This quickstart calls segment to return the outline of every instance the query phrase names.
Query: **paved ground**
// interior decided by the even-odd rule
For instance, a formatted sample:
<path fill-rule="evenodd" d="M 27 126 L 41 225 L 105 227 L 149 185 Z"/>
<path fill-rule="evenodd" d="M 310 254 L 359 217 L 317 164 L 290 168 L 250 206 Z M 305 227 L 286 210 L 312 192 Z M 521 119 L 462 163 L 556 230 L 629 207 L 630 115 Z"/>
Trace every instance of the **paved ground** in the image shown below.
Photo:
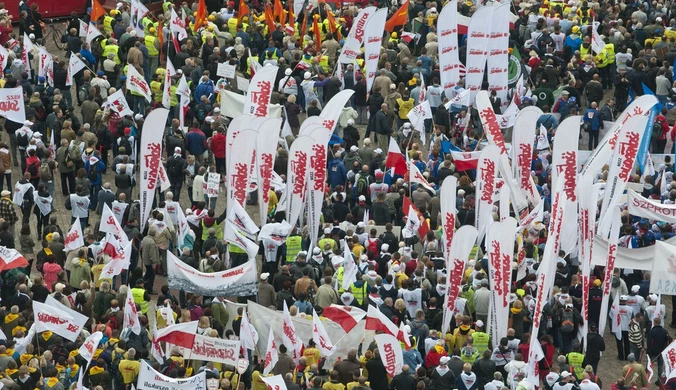
<path fill-rule="evenodd" d="M 626 362 L 617 360 L 617 350 L 614 336 L 608 329 L 604 337 L 607 348 L 599 366 L 599 374 L 604 383 L 603 389 L 609 389 L 612 382 L 616 379 L 621 376 L 622 368 Z M 65 200 L 61 193 L 61 184 L 57 177 L 55 185 L 55 194 L 54 207 L 59 210 L 53 213 L 64 232 L 70 229 L 70 212 L 64 208 Z M 187 188 L 185 185 L 180 199 L 182 207 L 186 208 L 190 206 L 187 193 Z M 225 209 L 225 204 L 224 193 L 218 199 L 216 210 L 217 216 Z M 157 276 L 155 283 L 154 290 L 159 291 L 161 286 L 166 284 L 166 277 L 161 276 Z M 252 216 L 254 220 L 258 220 L 258 206 L 247 206 L 248 211 Z M 53 42 L 48 42 L 48 49 L 51 53 L 63 55 L 64 53 L 53 47 Z M 114 176 L 109 169 L 104 177 L 104 182 L 109 182 L 114 183 Z M 15 182 L 19 178 L 20 172 L 18 167 L 13 167 L 12 172 L 12 180 Z M 31 216 L 30 224 L 34 237 L 36 234 L 36 221 L 35 216 Z M 90 223 L 92 226 L 100 219 L 93 211 L 90 215 Z M 670 316 L 673 309 L 671 303 L 671 299 L 665 299 L 664 303 L 667 305 L 667 312 Z M 8 137 L 6 132 L 1 132 L 0 138 L 9 144 Z M 586 139 L 582 140 L 581 150 L 586 150 Z M 139 198 L 137 190 L 133 194 L 135 199 Z M 675 329 L 667 328 L 672 334 L 676 333 Z M 365 129 L 361 127 L 360 131 L 363 137 Z M 151 309 L 154 314 L 154 301 Z M 79 116 L 79 108 L 76 108 L 76 112 Z M 152 299 L 156 301 L 156 295 Z M 16 211 L 20 214 L 18 207 Z M 109 160 L 112 161 L 112 155 Z M 155 317 L 152 314 L 151 319 Z M 87 233 L 88 229 L 84 232 Z"/>

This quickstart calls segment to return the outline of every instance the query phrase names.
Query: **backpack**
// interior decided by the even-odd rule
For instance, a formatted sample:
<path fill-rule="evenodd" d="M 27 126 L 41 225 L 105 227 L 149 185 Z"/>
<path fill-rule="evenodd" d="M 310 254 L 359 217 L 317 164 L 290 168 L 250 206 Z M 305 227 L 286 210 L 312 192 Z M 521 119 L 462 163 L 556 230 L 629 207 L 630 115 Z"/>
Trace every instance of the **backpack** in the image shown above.
<path fill-rule="evenodd" d="M 652 137 L 650 138 L 656 139 L 662 136 L 663 134 L 663 129 L 662 124 L 663 126 L 663 121 L 659 119 L 658 119 L 654 122 L 653 126 Z"/>
<path fill-rule="evenodd" d="M 35 109 L 35 115 L 38 120 L 43 121 L 44 121 L 47 115 L 45 108 L 43 105 L 41 105 L 36 108 Z"/>
<path fill-rule="evenodd" d="M 78 98 L 80 102 L 84 102 L 84 101 L 88 100 L 89 94 L 90 84 L 88 83 L 84 83 L 78 90 Z"/>
<path fill-rule="evenodd" d="M 87 177 L 92 183 L 98 180 L 99 176 L 99 174 L 96 163 L 95 165 L 90 163 L 87 173 Z"/>
<path fill-rule="evenodd" d="M 51 170 L 47 161 L 43 160 L 40 165 L 39 168 L 39 175 L 41 179 L 46 180 L 46 181 L 51 180 L 51 174 L 52 174 Z"/>
<path fill-rule="evenodd" d="M 389 248 L 398 248 L 398 242 L 399 242 L 395 234 L 387 231 L 380 235 L 379 239 L 382 243 L 387 244 L 388 244 Z"/>
<path fill-rule="evenodd" d="M 561 323 L 560 327 L 561 331 L 567 333 L 571 333 L 574 331 L 575 327 L 575 323 L 574 314 L 572 310 L 564 310 L 561 316 Z"/>
<path fill-rule="evenodd" d="M 25 131 L 21 132 L 20 131 L 18 135 L 17 136 L 17 145 L 24 148 L 28 146 L 29 144 L 29 140 L 28 133 Z"/>
<path fill-rule="evenodd" d="M 168 164 L 168 174 L 173 177 L 178 177 L 182 175 L 183 171 L 183 162 L 181 157 L 177 156 L 172 156 L 169 161 Z"/>
<path fill-rule="evenodd" d="M 104 48 L 102 44 L 103 38 L 102 36 L 100 39 L 95 39 L 92 41 L 90 46 L 92 54 L 97 58 L 102 56 L 104 51 Z"/>
<path fill-rule="evenodd" d="M 369 186 L 367 177 L 363 174 L 359 174 L 357 180 L 355 184 L 357 195 L 365 195 Z"/>
<path fill-rule="evenodd" d="M 67 153 L 67 161 L 75 162 L 79 159 L 81 159 L 81 154 L 79 146 L 73 142 L 69 147 Z"/>
<path fill-rule="evenodd" d="M 367 247 L 367 253 L 369 256 L 369 258 L 375 258 L 379 255 L 380 249 L 379 241 L 377 238 L 372 240 L 369 236 L 366 241 Z"/>
<path fill-rule="evenodd" d="M 202 104 L 198 104 L 195 111 L 195 116 L 197 120 L 201 123 L 203 123 L 207 115 L 206 105 Z"/>
<path fill-rule="evenodd" d="M 127 155 L 131 155 L 132 153 L 132 148 L 131 143 L 128 136 L 124 136 L 120 137 L 119 142 L 118 148 L 124 147 L 127 154 Z"/>

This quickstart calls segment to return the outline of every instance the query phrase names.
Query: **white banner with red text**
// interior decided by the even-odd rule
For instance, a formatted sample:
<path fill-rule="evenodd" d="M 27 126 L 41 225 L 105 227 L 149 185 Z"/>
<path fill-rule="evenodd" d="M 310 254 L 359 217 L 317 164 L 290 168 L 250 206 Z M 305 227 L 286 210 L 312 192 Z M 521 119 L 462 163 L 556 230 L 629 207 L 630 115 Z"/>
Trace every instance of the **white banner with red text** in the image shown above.
<path fill-rule="evenodd" d="M 140 159 L 140 199 L 141 229 L 143 229 L 150 213 L 155 195 L 155 191 L 158 183 L 159 169 L 161 162 L 164 128 L 169 112 L 167 109 L 159 108 L 150 112 L 143 125 L 143 130 L 141 134 L 141 140 L 140 155 L 144 157 Z"/>
<path fill-rule="evenodd" d="M 229 365 L 236 366 L 238 360 L 240 348 L 240 340 L 229 340 L 196 334 L 194 340 L 192 349 L 183 348 L 183 355 L 185 359 L 190 359 L 215 362 Z"/>
<path fill-rule="evenodd" d="M 655 245 L 655 255 L 651 274 L 650 285 L 650 293 L 655 294 L 676 295 L 676 246 L 665 243 L 661 241 L 657 241 Z"/>
<path fill-rule="evenodd" d="M 542 114 L 542 110 L 535 106 L 531 106 L 519 111 L 516 117 L 514 129 L 512 137 L 512 146 L 511 150 L 512 156 L 512 174 L 522 191 L 524 192 L 530 203 L 537 205 L 540 201 L 540 197 L 531 174 L 531 163 L 533 159 L 533 141 L 535 137 L 535 129 L 537 121 Z"/>
<path fill-rule="evenodd" d="M 156 390 L 160 389 L 167 390 L 206 390 L 206 371 L 203 371 L 197 375 L 187 378 L 175 379 L 164 375 L 156 371 L 144 360 L 142 360 L 137 382 L 136 387 L 137 390 Z"/>
<path fill-rule="evenodd" d="M 444 297 L 442 334 L 446 334 L 450 323 L 451 316 L 456 312 L 463 313 L 457 309 L 456 301 L 459 295 L 465 268 L 469 255 L 478 235 L 478 231 L 474 226 L 468 225 L 464 225 L 455 232 L 448 257 L 446 259 L 447 280 L 446 281 L 446 292 Z"/>
<path fill-rule="evenodd" d="M 381 8 L 371 16 L 366 24 L 364 42 L 364 57 L 366 69 L 366 78 L 367 92 L 370 91 L 378 71 L 378 64 L 380 57 L 382 45 L 384 27 L 388 16 L 388 8 Z"/>
<path fill-rule="evenodd" d="M 249 260 L 243 265 L 220 272 L 210 273 L 203 273 L 186 264 L 169 252 L 167 258 L 168 281 L 169 287 L 191 293 L 194 293 L 206 296 L 244 296 L 255 295 L 257 292 L 257 283 L 256 260 Z"/>
<path fill-rule="evenodd" d="M 572 252 L 578 243 L 577 219 L 578 211 L 578 196 L 576 191 L 578 174 L 577 170 L 578 146 L 581 116 L 570 116 L 562 121 L 558 128 L 559 134 L 566 134 L 566 137 L 559 137 L 553 146 L 551 178 L 552 188 L 556 188 L 556 184 L 558 180 L 563 180 L 563 193 L 565 194 L 564 209 L 564 218 L 562 228 L 561 249 L 568 254 Z"/>
<path fill-rule="evenodd" d="M 278 71 L 278 67 L 273 65 L 267 65 L 261 69 L 257 70 L 250 83 L 245 102 L 243 113 L 249 115 L 259 117 L 269 117 L 269 107 L 272 94 L 274 87 L 274 82 Z"/>
<path fill-rule="evenodd" d="M 366 28 L 368 21 L 377 11 L 376 7 L 367 7 L 361 10 L 353 20 L 353 22 L 338 59 L 338 63 L 347 64 L 352 64 L 361 53 L 361 47 L 364 41 Z"/>
<path fill-rule="evenodd" d="M 445 92 L 447 97 L 453 96 L 452 91 L 460 79 L 460 65 L 458 48 L 457 11 L 457 0 L 452 0 L 445 5 L 442 10 L 437 21 L 438 43 L 438 53 L 441 85 Z"/>
<path fill-rule="evenodd" d="M 511 266 L 513 258 L 517 223 L 514 218 L 508 218 L 503 222 L 494 222 L 490 227 L 487 233 L 486 248 L 488 256 L 488 278 L 491 289 L 491 301 L 487 324 L 487 330 L 493 340 L 500 340 L 507 335 L 509 312 L 509 303 L 511 275 Z"/>
<path fill-rule="evenodd" d="M 466 65 L 465 88 L 470 89 L 470 103 L 473 103 L 477 94 L 481 87 L 483 81 L 487 58 L 490 33 L 490 29 L 496 8 L 492 6 L 479 8 L 472 16 L 470 20 L 467 33 L 466 58 Z"/>
<path fill-rule="evenodd" d="M 627 200 L 628 212 L 632 215 L 652 220 L 663 221 L 671 224 L 676 223 L 676 205 L 672 204 L 662 204 L 651 199 L 645 198 L 631 189 L 627 189 Z"/>
<path fill-rule="evenodd" d="M 379 334 L 374 337 L 380 353 L 380 357 L 387 373 L 390 378 L 392 378 L 402 372 L 402 369 L 404 364 L 402 348 L 397 338 L 389 334 L 383 333 L 384 334 Z"/>
<path fill-rule="evenodd" d="M 509 46 L 510 48 L 509 38 L 510 10 L 511 2 L 506 2 L 494 5 L 495 9 L 491 25 L 492 29 L 488 41 L 487 52 L 487 78 L 489 85 L 489 91 L 496 91 L 496 95 L 500 100 L 500 107 L 503 112 L 510 102 L 507 100 L 508 86 L 508 80 Z"/>

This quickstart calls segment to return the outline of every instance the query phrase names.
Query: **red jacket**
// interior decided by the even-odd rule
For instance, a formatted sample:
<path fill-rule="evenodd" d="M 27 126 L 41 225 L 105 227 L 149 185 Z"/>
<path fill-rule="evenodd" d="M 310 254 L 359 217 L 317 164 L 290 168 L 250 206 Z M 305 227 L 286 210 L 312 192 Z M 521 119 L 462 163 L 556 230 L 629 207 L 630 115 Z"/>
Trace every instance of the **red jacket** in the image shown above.
<path fill-rule="evenodd" d="M 215 133 L 211 138 L 210 144 L 210 148 L 216 158 L 225 158 L 225 152 L 226 136 L 221 133 Z"/>
<path fill-rule="evenodd" d="M 36 156 L 30 156 L 26 158 L 26 172 L 30 172 L 29 167 L 34 164 L 36 165 L 37 169 L 35 174 L 31 174 L 31 178 L 34 179 L 39 177 L 39 168 L 41 164 L 40 159 Z"/>

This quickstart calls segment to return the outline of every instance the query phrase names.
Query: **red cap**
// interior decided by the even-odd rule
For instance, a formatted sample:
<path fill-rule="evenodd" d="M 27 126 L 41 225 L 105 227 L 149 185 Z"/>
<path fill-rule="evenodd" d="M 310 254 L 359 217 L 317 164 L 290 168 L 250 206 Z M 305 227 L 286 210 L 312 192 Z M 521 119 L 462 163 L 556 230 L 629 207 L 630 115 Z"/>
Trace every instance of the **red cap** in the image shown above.
<path fill-rule="evenodd" d="M 131 133 L 131 129 L 130 127 L 126 127 L 124 130 L 124 134 L 127 135 L 129 135 Z"/>

